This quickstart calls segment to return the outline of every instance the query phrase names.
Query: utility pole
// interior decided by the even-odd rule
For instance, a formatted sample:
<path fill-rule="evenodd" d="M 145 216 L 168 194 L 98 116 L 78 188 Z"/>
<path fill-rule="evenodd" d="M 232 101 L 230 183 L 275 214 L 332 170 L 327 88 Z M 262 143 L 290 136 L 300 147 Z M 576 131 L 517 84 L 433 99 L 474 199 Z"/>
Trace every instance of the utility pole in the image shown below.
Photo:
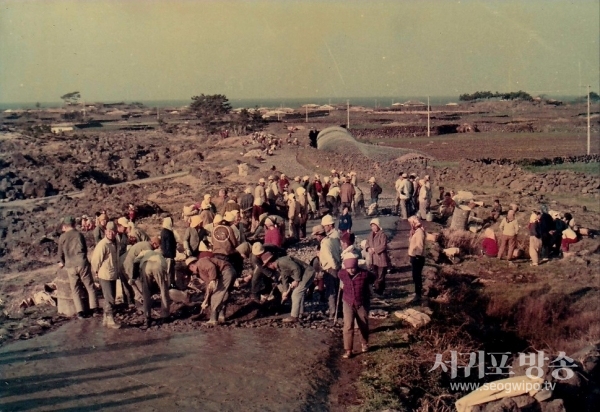
<path fill-rule="evenodd" d="M 428 95 L 427 100 L 427 136 L 430 137 L 430 99 Z"/>
<path fill-rule="evenodd" d="M 347 130 L 351 129 L 350 128 L 350 121 L 349 104 L 349 100 L 347 100 Z"/>
<path fill-rule="evenodd" d="M 83 115 L 83 119 L 85 122 L 86 112 L 85 103 L 86 102 L 82 101 L 82 107 Z"/>
<path fill-rule="evenodd" d="M 587 155 L 590 155 L 590 142 L 591 137 L 590 116 L 590 85 L 588 85 L 587 92 Z"/>

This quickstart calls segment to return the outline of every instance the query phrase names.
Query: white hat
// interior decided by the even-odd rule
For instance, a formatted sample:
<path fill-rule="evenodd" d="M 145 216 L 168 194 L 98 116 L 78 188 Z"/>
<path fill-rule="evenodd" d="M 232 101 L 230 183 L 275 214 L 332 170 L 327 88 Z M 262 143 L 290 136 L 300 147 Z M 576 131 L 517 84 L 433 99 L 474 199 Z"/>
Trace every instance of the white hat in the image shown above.
<path fill-rule="evenodd" d="M 300 196 L 304 195 L 306 192 L 306 190 L 302 187 L 300 187 L 296 189 L 296 193 Z"/>
<path fill-rule="evenodd" d="M 334 220 L 332 216 L 330 215 L 326 215 L 322 218 L 321 223 L 322 226 L 330 225 L 334 225 Z"/>
<path fill-rule="evenodd" d="M 271 175 L 269 175 L 267 179 L 270 180 L 274 180 L 274 177 Z"/>
<path fill-rule="evenodd" d="M 332 169 L 331 172 L 331 174 L 333 174 L 337 173 L 335 169 Z"/>
<path fill-rule="evenodd" d="M 339 179 L 340 178 L 337 177 L 333 178 L 333 183 L 336 184 L 334 183 L 339 183 Z"/>
<path fill-rule="evenodd" d="M 402 173 L 402 175 L 400 175 L 404 178 L 407 178 L 408 177 L 407 173 Z"/>
<path fill-rule="evenodd" d="M 295 197 L 294 193 L 289 193 L 288 195 L 287 193 L 287 198 L 288 200 L 292 200 L 296 198 Z"/>
<path fill-rule="evenodd" d="M 117 224 L 123 227 L 128 227 L 130 222 L 129 221 L 126 217 L 121 217 L 117 220 Z"/>
<path fill-rule="evenodd" d="M 300 178 L 301 177 L 297 176 L 295 177 L 294 178 L 295 183 L 296 182 L 300 182 Z"/>
<path fill-rule="evenodd" d="M 285 178 L 286 176 L 286 175 L 282 173 L 280 176 L 280 178 Z"/>
<path fill-rule="evenodd" d="M 308 181 L 309 180 L 309 176 L 305 175 L 306 176 L 303 176 L 302 180 L 304 181 Z"/>
<path fill-rule="evenodd" d="M 188 266 L 193 263 L 197 261 L 197 258 L 193 257 L 190 257 L 185 260 L 186 267 L 187 266 Z"/>
<path fill-rule="evenodd" d="M 377 182 L 376 181 L 375 177 L 371 177 L 368 181 L 368 182 L 373 183 Z"/>
<path fill-rule="evenodd" d="M 266 182 L 264 178 L 260 178 L 259 181 L 259 183 L 266 183 Z"/>
<path fill-rule="evenodd" d="M 223 216 L 219 214 L 217 214 L 216 216 L 215 214 L 213 221 L 213 225 L 216 225 L 222 222 L 223 220 Z"/>
<path fill-rule="evenodd" d="M 265 252 L 264 248 L 262 244 L 258 242 L 257 242 L 252 245 L 252 254 L 256 256 L 260 256 L 261 255 Z"/>
<path fill-rule="evenodd" d="M 378 226 L 381 230 L 381 226 L 380 221 L 378 218 L 375 218 L 370 221 L 370 225 L 376 224 L 374 225 Z"/>
<path fill-rule="evenodd" d="M 204 200 L 211 200 L 211 195 L 209 194 L 205 194 L 204 196 Z"/>
<path fill-rule="evenodd" d="M 223 218 L 226 221 L 230 223 L 234 222 L 236 218 L 236 215 L 230 211 L 228 212 L 226 212 Z"/>
<path fill-rule="evenodd" d="M 252 192 L 252 188 L 248 187 L 243 191 L 247 194 L 251 194 Z"/>

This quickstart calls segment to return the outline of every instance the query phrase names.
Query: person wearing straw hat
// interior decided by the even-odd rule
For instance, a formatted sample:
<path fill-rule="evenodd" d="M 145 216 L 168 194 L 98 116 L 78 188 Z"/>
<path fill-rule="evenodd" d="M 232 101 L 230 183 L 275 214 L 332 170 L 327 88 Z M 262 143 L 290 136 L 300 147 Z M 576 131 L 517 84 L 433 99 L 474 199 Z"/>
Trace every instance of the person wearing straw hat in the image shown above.
<path fill-rule="evenodd" d="M 116 243 L 117 252 L 119 256 L 123 256 L 127 250 L 127 246 L 129 245 L 129 239 L 128 234 L 130 226 L 130 221 L 125 217 L 120 217 L 116 223 L 117 232 L 115 241 Z"/>
<path fill-rule="evenodd" d="M 232 265 L 226 261 L 215 257 L 207 257 L 199 259 L 192 257 L 186 260 L 186 264 L 192 273 L 200 277 L 207 285 L 206 289 L 210 310 L 209 321 L 206 323 L 211 326 L 225 322 L 226 318 L 226 311 L 229 292 L 236 276 L 235 271 Z"/>
<path fill-rule="evenodd" d="M 488 257 L 497 257 L 498 251 L 498 247 L 496 237 L 493 229 L 487 227 L 484 232 L 484 238 L 482 241 L 482 255 Z"/>
<path fill-rule="evenodd" d="M 362 354 L 368 351 L 369 327 L 368 317 L 370 305 L 370 292 L 369 285 L 375 281 L 375 275 L 371 272 L 358 268 L 358 261 L 357 257 L 351 255 L 343 259 L 342 268 L 339 272 L 339 276 L 343 289 L 342 301 L 343 313 L 343 339 L 344 351 L 343 358 L 347 359 L 352 356 L 354 330 L 355 322 L 358 327 L 360 334 L 361 350 Z"/>
<path fill-rule="evenodd" d="M 264 253 L 271 253 L 274 257 L 276 259 L 287 255 L 285 250 L 272 244 L 262 244 L 257 242 L 252 245 L 250 260 L 253 267 L 252 274 L 248 275 L 244 278 L 245 283 L 251 280 L 251 297 L 257 302 L 261 303 L 261 294 L 271 293 L 273 280 L 276 276 L 276 272 L 264 265 L 261 258 Z"/>
<path fill-rule="evenodd" d="M 75 229 L 75 221 L 72 217 L 68 216 L 62 219 L 62 233 L 59 238 L 58 243 L 58 255 L 60 260 L 59 267 L 66 269 L 71 289 L 71 293 L 78 318 L 83 318 L 85 314 L 83 304 L 80 297 L 84 287 L 88 295 L 88 302 L 90 311 L 95 315 L 98 311 L 98 303 L 93 284 L 93 279 L 87 253 L 87 246 L 83 234 Z"/>
<path fill-rule="evenodd" d="M 533 210 L 529 220 L 528 229 L 530 237 L 529 246 L 529 254 L 532 262 L 530 266 L 538 266 L 542 244 L 542 235 L 539 221 L 540 219 L 540 214 Z"/>
<path fill-rule="evenodd" d="M 183 242 L 184 252 L 187 256 L 185 257 L 198 256 L 200 243 L 206 241 L 207 232 L 203 227 L 203 223 L 201 217 L 198 215 L 196 215 L 191 217 L 189 226 L 186 230 L 183 237 Z"/>
<path fill-rule="evenodd" d="M 386 285 L 386 276 L 389 265 L 389 259 L 387 245 L 388 240 L 386 235 L 381 226 L 380 220 L 377 218 L 373 218 L 370 222 L 371 231 L 367 237 L 366 250 L 368 254 L 369 252 L 372 270 L 376 273 L 377 277 L 374 284 L 374 292 L 378 295 L 382 296 Z"/>
<path fill-rule="evenodd" d="M 319 259 L 321 267 L 324 273 L 323 278 L 325 285 L 325 297 L 327 300 L 330 320 L 334 320 L 337 302 L 337 297 L 339 290 L 339 281 L 337 273 L 341 266 L 341 253 L 342 251 L 339 232 L 334 227 L 334 221 L 331 215 L 327 215 L 322 218 L 321 225 L 314 226 L 312 230 L 312 235 L 320 242 Z"/>
<path fill-rule="evenodd" d="M 371 177 L 368 181 L 370 185 L 370 204 L 378 204 L 379 196 L 380 196 L 382 192 L 382 188 L 377 184 L 375 177 Z"/>
<path fill-rule="evenodd" d="M 409 238 L 409 242 L 408 255 L 410 259 L 413 281 L 415 285 L 415 296 L 412 303 L 419 303 L 422 297 L 422 272 L 425 261 L 425 242 L 426 236 L 425 231 L 419 219 L 415 216 L 411 216 L 408 220 L 411 227 Z"/>
<path fill-rule="evenodd" d="M 298 322 L 299 318 L 304 312 L 304 303 L 305 293 L 309 285 L 314 281 L 315 271 L 311 266 L 295 258 L 289 256 L 285 256 L 277 258 L 269 252 L 264 252 L 261 257 L 263 264 L 279 274 L 284 300 L 291 291 L 291 310 L 290 317 L 284 319 L 283 323 L 293 323 Z"/>

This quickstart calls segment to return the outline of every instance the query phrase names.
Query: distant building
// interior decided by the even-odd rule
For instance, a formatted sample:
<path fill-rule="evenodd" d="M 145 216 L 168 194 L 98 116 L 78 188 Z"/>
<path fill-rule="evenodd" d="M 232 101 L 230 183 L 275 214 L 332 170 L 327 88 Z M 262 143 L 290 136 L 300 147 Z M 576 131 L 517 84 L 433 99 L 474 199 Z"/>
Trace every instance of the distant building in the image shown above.
<path fill-rule="evenodd" d="M 75 126 L 71 123 L 62 123 L 58 124 L 55 124 L 51 125 L 51 132 L 55 134 L 58 134 L 64 132 L 73 131 L 74 127 Z"/>

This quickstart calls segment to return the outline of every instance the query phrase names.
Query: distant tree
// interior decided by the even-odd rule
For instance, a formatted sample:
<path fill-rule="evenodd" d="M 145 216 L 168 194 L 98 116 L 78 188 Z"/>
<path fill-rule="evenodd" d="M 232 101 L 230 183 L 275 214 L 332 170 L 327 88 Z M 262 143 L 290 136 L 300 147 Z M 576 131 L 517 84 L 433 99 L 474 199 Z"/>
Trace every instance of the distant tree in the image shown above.
<path fill-rule="evenodd" d="M 533 101 L 533 97 L 526 92 L 520 90 L 517 92 L 501 93 L 497 92 L 493 93 L 490 91 L 478 91 L 472 94 L 463 94 L 459 96 L 459 100 L 464 101 L 470 101 L 483 99 L 500 98 L 506 100 L 518 100 Z"/>
<path fill-rule="evenodd" d="M 598 93 L 591 91 L 589 94 L 590 101 L 594 101 L 595 102 L 600 101 L 600 95 Z"/>
<path fill-rule="evenodd" d="M 190 106 L 190 109 L 200 121 L 200 125 L 204 128 L 207 135 L 213 133 L 216 129 L 217 124 L 222 123 L 223 119 L 231 110 L 231 106 L 226 96 L 218 94 L 214 95 L 202 95 L 192 97 L 192 102 Z"/>
<path fill-rule="evenodd" d="M 35 105 L 36 108 L 39 109 L 41 108 L 41 105 L 38 101 Z"/>
<path fill-rule="evenodd" d="M 61 99 L 65 102 L 66 105 L 74 105 L 78 103 L 78 102 L 81 97 L 80 93 L 77 91 L 69 93 L 68 93 L 62 96 L 61 95 Z"/>
<path fill-rule="evenodd" d="M 262 130 L 267 122 L 263 118 L 257 106 L 253 109 L 243 108 L 237 115 L 233 121 L 233 127 L 237 135 L 245 134 L 249 131 L 258 131 Z"/>

